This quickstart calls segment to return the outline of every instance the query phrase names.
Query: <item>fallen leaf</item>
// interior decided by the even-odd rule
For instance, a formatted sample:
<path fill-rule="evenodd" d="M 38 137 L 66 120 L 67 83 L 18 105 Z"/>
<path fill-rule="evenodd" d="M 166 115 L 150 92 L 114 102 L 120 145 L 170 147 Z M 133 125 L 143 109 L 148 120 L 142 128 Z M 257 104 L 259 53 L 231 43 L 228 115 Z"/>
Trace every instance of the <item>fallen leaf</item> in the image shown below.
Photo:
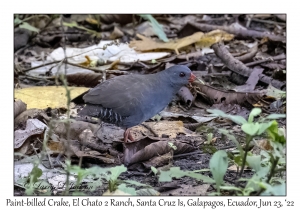
<path fill-rule="evenodd" d="M 196 43 L 200 47 L 207 47 L 213 44 L 222 40 L 227 41 L 231 40 L 234 36 L 223 31 L 219 30 L 215 30 L 205 34 L 201 32 L 194 33 L 193 35 L 189 36 L 176 40 L 170 40 L 170 42 L 166 43 L 152 40 L 151 38 L 148 38 L 139 34 L 137 34 L 138 39 L 139 38 L 143 40 L 137 40 L 131 41 L 129 46 L 135 48 L 136 50 L 143 51 L 147 51 L 159 49 L 166 49 L 175 50 L 176 53 L 179 54 L 178 50 L 182 48 L 190 45 Z"/>
<path fill-rule="evenodd" d="M 167 121 L 163 120 L 165 121 L 153 122 L 144 122 L 144 124 L 148 126 L 160 137 L 162 137 L 163 134 L 168 136 L 170 139 L 176 138 L 177 135 L 181 133 L 184 134 L 189 134 L 192 132 L 187 129 L 184 126 L 182 121 Z M 136 126 L 132 128 L 131 132 L 134 136 L 137 139 L 142 137 L 141 132 L 142 132 L 147 135 L 153 135 L 148 129 L 143 126 Z"/>
<path fill-rule="evenodd" d="M 132 47 L 140 51 L 148 51 L 158 49 L 166 49 L 175 50 L 176 53 L 179 54 L 178 50 L 181 48 L 188 46 L 194 43 L 199 41 L 204 34 L 205 33 L 199 32 L 196 33 L 190 36 L 185 37 L 176 41 L 173 40 L 167 43 L 155 41 L 150 38 L 148 38 L 139 34 L 137 34 L 138 39 L 139 38 L 143 40 L 141 41 L 131 41 L 130 43 L 130 47 Z"/>
<path fill-rule="evenodd" d="M 15 118 L 20 114 L 27 109 L 27 105 L 22 101 L 20 100 L 16 100 L 14 103 L 14 118 Z"/>
<path fill-rule="evenodd" d="M 43 133 L 45 129 L 47 126 L 43 123 L 40 121 L 36 119 L 28 119 L 26 125 L 26 129 L 24 130 L 16 130 L 14 134 L 15 141 L 14 142 L 15 145 L 14 148 L 20 148 L 27 138 L 34 135 Z"/>
<path fill-rule="evenodd" d="M 51 108 L 67 108 L 67 100 L 65 87 L 61 86 L 35 86 L 37 87 L 32 87 L 28 88 L 20 89 L 15 90 L 15 98 L 20 99 L 25 103 L 27 104 L 27 109 L 36 108 L 42 109 L 50 107 Z M 74 98 L 79 95 L 88 90 L 88 88 L 82 87 L 68 87 L 71 91 L 71 98 Z"/>
<path fill-rule="evenodd" d="M 170 152 L 171 150 L 174 154 L 178 154 L 187 153 L 195 150 L 196 148 L 187 143 L 179 141 L 169 141 L 166 139 L 154 138 L 147 137 L 145 138 L 135 142 L 124 145 L 125 148 L 124 153 L 124 164 L 127 165 L 148 160 L 156 156 L 160 156 Z M 168 143 L 172 143 L 175 147 L 173 147 Z"/>

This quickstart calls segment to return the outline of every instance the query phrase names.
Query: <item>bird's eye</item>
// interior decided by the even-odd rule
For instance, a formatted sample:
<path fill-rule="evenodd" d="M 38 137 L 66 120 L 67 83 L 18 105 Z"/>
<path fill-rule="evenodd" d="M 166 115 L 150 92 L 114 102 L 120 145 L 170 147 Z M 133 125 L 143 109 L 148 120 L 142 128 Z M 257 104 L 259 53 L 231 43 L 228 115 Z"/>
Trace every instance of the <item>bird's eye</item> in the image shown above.
<path fill-rule="evenodd" d="M 180 75 L 180 77 L 184 77 L 185 75 L 185 73 L 181 72 Z"/>

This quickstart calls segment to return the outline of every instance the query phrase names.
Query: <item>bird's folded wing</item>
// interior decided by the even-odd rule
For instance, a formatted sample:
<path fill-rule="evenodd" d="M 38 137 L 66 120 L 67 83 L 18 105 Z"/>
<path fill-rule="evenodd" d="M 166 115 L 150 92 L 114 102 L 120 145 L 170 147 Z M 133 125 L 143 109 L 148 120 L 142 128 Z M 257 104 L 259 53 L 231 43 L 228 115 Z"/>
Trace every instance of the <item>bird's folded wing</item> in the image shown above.
<path fill-rule="evenodd" d="M 100 84 L 95 87 L 88 92 L 83 98 L 85 102 L 90 104 L 101 105 L 106 108 L 111 108 L 117 113 L 125 117 L 137 112 L 141 112 L 140 103 L 141 103 L 138 97 L 141 94 L 143 94 L 142 91 L 145 91 L 146 85 L 143 81 L 142 75 L 125 75 L 123 76 L 115 77 Z"/>

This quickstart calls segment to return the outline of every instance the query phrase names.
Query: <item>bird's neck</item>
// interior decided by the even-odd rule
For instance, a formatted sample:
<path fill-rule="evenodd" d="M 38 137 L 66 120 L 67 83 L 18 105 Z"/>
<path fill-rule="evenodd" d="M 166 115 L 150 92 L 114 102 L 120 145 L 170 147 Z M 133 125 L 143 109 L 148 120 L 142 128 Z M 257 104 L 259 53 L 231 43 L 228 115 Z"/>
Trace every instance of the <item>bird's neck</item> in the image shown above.
<path fill-rule="evenodd" d="M 171 79 L 169 75 L 169 74 L 166 73 L 166 71 L 162 71 L 162 72 L 157 73 L 161 75 L 159 75 L 160 83 L 165 85 L 165 84 L 169 85 L 174 92 L 175 93 L 177 93 L 182 86 L 177 84 L 178 83 L 174 83 Z"/>

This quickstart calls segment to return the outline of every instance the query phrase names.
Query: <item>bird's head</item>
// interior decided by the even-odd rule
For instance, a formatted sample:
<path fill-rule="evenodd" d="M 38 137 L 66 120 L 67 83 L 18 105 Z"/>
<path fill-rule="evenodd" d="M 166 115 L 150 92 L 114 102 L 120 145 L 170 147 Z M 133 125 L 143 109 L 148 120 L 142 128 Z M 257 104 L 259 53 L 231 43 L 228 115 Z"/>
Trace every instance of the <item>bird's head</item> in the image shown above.
<path fill-rule="evenodd" d="M 175 65 L 165 70 L 165 72 L 167 75 L 173 86 L 176 86 L 181 87 L 188 84 L 189 82 L 193 82 L 196 78 L 196 77 L 191 71 L 188 67 L 181 65 Z"/>

